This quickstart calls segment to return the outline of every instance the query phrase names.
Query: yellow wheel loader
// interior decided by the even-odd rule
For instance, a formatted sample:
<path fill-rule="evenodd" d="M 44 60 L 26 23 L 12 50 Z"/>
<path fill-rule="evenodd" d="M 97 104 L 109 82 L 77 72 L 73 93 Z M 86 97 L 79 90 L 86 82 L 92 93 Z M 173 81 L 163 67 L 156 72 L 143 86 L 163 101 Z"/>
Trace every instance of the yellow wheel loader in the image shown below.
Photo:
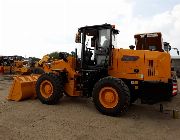
<path fill-rule="evenodd" d="M 57 104 L 64 94 L 70 96 L 78 97 L 76 96 L 92 97 L 97 110 L 104 114 L 113 116 L 121 114 L 127 111 L 130 104 L 138 98 L 142 99 L 142 103 L 153 103 L 164 100 L 169 100 L 173 95 L 173 84 L 171 76 L 171 58 L 169 53 L 157 51 L 145 50 L 117 49 L 116 37 L 119 32 L 114 25 L 106 24 L 101 25 L 87 26 L 79 28 L 76 37 L 75 42 L 82 45 L 80 58 L 78 57 L 77 48 L 74 56 L 67 56 L 60 52 L 60 61 L 54 61 L 51 65 L 51 72 L 40 75 L 37 80 L 35 78 L 31 81 L 28 81 L 20 83 L 24 89 L 36 89 L 36 95 L 41 102 L 45 104 Z M 32 90 L 32 97 L 34 97 L 34 93 Z M 26 92 L 19 92 L 23 95 Z M 12 91 L 10 95 L 13 95 L 13 89 Z M 18 79 L 14 84 L 18 83 Z M 10 96 L 9 99 L 14 100 Z M 32 85 L 36 82 L 35 86 Z"/>
<path fill-rule="evenodd" d="M 0 65 L 1 65 L 3 69 L 3 73 L 6 74 L 29 74 L 30 72 L 30 70 L 28 66 L 26 66 L 27 62 L 21 59 L 23 58 L 20 56 L 2 56 L 0 59 Z"/>
<path fill-rule="evenodd" d="M 4 57 L 0 56 L 0 74 L 3 73 L 4 73 L 3 62 L 3 58 Z"/>
<path fill-rule="evenodd" d="M 13 62 L 12 69 L 12 73 L 17 74 L 25 75 L 26 74 L 30 74 L 31 72 L 31 71 L 28 65 L 27 66 L 27 62 L 23 60 L 14 60 Z"/>
<path fill-rule="evenodd" d="M 13 60 L 11 56 L 2 56 L 0 60 L 1 65 L 3 68 L 3 74 L 11 74 L 12 72 L 12 66 Z"/>
<path fill-rule="evenodd" d="M 31 68 L 32 73 L 35 74 L 42 74 L 46 72 L 50 72 L 50 65 L 48 64 L 50 57 L 49 55 L 44 55 L 43 58 L 36 62 L 35 63 Z"/>

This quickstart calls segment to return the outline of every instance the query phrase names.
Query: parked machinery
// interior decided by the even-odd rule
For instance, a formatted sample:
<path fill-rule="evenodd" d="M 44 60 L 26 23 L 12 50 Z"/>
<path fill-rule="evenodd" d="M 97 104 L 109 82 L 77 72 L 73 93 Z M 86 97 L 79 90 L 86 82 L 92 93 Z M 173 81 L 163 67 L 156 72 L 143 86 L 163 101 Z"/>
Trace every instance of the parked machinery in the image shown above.
<path fill-rule="evenodd" d="M 171 43 L 165 42 L 164 43 L 161 32 L 153 32 L 151 33 L 143 33 L 134 35 L 135 41 L 135 45 L 137 46 L 132 46 L 131 44 L 130 49 L 135 48 L 137 50 L 145 50 L 156 51 L 165 52 L 169 53 L 172 49 L 177 51 L 178 56 L 179 54 L 179 50 L 176 48 L 171 47 L 170 44 Z M 177 66 L 174 65 L 174 62 L 172 58 L 171 59 L 171 77 L 173 78 L 171 78 L 173 82 L 173 85 L 174 89 L 177 89 L 177 76 L 178 74 L 176 68 Z M 174 90 L 174 93 L 177 94 L 177 91 Z"/>
<path fill-rule="evenodd" d="M 116 38 L 119 32 L 114 25 L 106 24 L 101 25 L 80 27 L 76 36 L 76 43 L 81 43 L 82 45 L 80 59 L 77 55 L 77 49 L 74 56 L 68 56 L 61 54 L 61 60 L 52 63 L 51 68 L 51 72 L 42 74 L 38 79 L 35 86 L 38 99 L 45 104 L 54 104 L 58 103 L 60 98 L 65 94 L 69 96 L 78 96 L 93 97 L 93 100 L 96 107 L 101 113 L 108 115 L 117 115 L 126 112 L 130 103 L 132 103 L 139 98 L 142 100 L 142 103 L 154 103 L 163 100 L 169 100 L 174 95 L 173 82 L 171 76 L 171 59 L 170 54 L 162 51 L 139 50 L 123 49 L 117 49 Z M 29 89 L 35 88 L 31 85 L 31 86 L 23 87 Z M 9 99 L 13 100 L 11 95 Z M 30 80 L 29 84 L 33 84 Z M 10 94 L 13 95 L 13 90 Z M 24 85 L 24 82 L 20 83 Z M 26 95 L 26 92 L 22 93 Z"/>
<path fill-rule="evenodd" d="M 3 62 L 3 56 L 0 56 L 0 73 L 4 73 Z"/>
<path fill-rule="evenodd" d="M 13 58 L 13 56 L 3 56 L 2 55 L 1 64 L 3 67 L 3 73 L 6 74 L 11 74 L 12 72 Z"/>
<path fill-rule="evenodd" d="M 48 55 L 44 55 L 43 58 L 36 62 L 34 62 L 34 64 L 31 68 L 32 73 L 37 74 L 42 74 L 46 72 L 50 72 L 51 70 L 50 69 L 51 65 L 49 61 L 50 60 L 50 56 Z"/>

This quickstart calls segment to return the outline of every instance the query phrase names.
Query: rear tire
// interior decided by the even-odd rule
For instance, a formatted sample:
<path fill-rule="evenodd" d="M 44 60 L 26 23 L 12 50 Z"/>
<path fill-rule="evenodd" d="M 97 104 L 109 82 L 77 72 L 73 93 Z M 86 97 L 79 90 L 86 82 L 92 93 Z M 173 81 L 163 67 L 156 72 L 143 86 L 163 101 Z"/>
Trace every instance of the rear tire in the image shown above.
<path fill-rule="evenodd" d="M 105 77 L 96 83 L 93 89 L 93 97 L 94 103 L 98 111 L 99 111 L 103 114 L 111 116 L 119 115 L 125 112 L 127 112 L 130 102 L 130 92 L 126 84 L 120 79 L 115 78 L 111 77 Z"/>
<path fill-rule="evenodd" d="M 52 73 L 45 73 L 41 75 L 38 79 L 36 85 L 36 91 L 38 99 L 44 104 L 52 105 L 53 104 L 57 104 L 59 100 L 63 95 L 63 86 L 61 77 L 56 75 Z"/>

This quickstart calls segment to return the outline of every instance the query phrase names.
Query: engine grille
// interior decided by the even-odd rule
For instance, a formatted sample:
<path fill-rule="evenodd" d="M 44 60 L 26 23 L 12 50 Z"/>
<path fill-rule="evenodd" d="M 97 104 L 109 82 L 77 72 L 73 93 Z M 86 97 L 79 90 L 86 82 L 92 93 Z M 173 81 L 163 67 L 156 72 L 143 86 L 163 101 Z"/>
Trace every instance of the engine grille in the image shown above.
<path fill-rule="evenodd" d="M 154 61 L 153 60 L 149 60 L 148 65 L 148 76 L 155 76 L 155 74 Z"/>

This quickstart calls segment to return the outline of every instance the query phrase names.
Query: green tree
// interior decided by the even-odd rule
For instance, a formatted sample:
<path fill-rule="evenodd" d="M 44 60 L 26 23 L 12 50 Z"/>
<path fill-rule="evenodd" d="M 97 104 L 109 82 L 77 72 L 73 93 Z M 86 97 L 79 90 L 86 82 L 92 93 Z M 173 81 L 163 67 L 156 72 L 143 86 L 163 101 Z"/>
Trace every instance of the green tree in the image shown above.
<path fill-rule="evenodd" d="M 30 60 L 34 62 L 39 61 L 41 59 L 34 57 L 29 57 Z"/>
<path fill-rule="evenodd" d="M 55 51 L 57 52 L 53 52 L 49 54 L 50 57 L 54 59 L 59 59 L 59 52 Z"/>

